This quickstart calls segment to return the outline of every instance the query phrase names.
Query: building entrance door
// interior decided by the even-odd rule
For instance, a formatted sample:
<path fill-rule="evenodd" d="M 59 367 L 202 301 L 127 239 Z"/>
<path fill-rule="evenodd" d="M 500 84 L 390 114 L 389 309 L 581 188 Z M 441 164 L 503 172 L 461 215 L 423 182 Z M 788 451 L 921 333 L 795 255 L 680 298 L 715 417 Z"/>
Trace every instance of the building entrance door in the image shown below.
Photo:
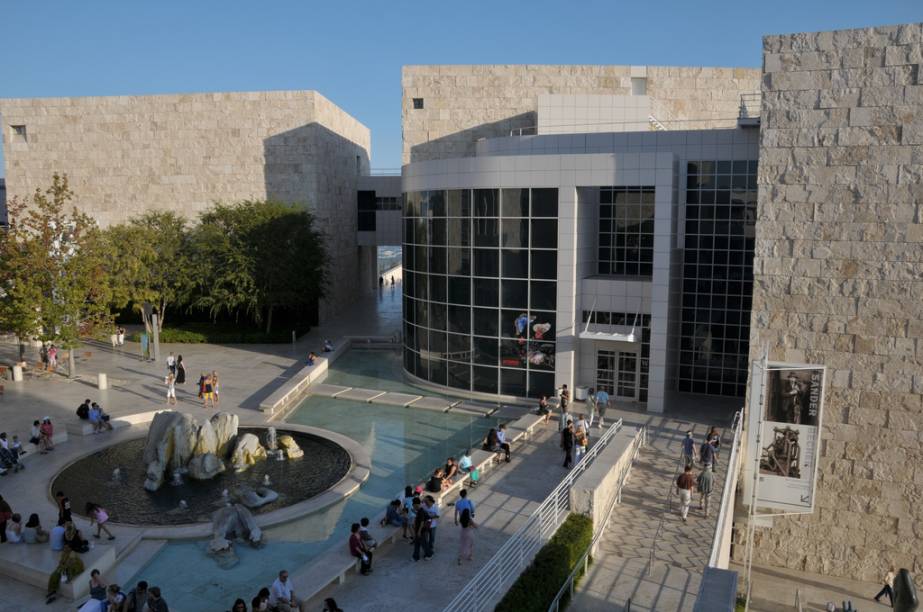
<path fill-rule="evenodd" d="M 640 360 L 637 354 L 633 352 L 599 350 L 597 354 L 597 365 L 596 388 L 604 390 L 616 399 L 636 401 L 638 397 L 638 386 L 640 375 L 639 370 Z"/>

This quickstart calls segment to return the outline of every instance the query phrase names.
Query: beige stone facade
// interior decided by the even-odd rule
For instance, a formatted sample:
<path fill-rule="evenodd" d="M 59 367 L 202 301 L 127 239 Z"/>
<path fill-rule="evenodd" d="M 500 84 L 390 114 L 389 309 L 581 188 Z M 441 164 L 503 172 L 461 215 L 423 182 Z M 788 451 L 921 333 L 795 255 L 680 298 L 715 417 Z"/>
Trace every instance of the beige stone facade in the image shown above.
<path fill-rule="evenodd" d="M 891 562 L 914 573 L 923 571 L 923 315 L 923 44 L 923 24 L 764 37 L 759 193 L 750 358 L 757 358 L 766 345 L 772 360 L 826 364 L 828 373 L 816 509 L 811 515 L 779 519 L 756 535 L 756 560 L 779 566 L 858 579 L 878 579 Z"/>
<path fill-rule="evenodd" d="M 631 95 L 633 79 L 645 79 L 646 95 L 650 97 L 652 115 L 669 130 L 736 127 L 741 94 L 759 92 L 759 69 L 596 65 L 416 65 L 403 67 L 402 76 L 403 163 L 473 155 L 477 138 L 509 136 L 512 130 L 535 127 L 537 123 L 538 96 L 544 94 Z M 423 109 L 414 108 L 414 98 L 422 99 Z"/>
<path fill-rule="evenodd" d="M 355 197 L 357 176 L 368 172 L 370 133 L 366 127 L 315 91 L 261 92 L 0 100 L 8 196 L 26 196 L 37 188 L 49 185 L 52 173 L 67 173 L 79 207 L 105 226 L 123 221 L 146 210 L 174 210 L 192 219 L 214 202 L 269 198 L 307 205 L 315 214 L 327 238 L 332 267 L 330 295 L 321 308 L 321 316 L 349 302 L 358 290 Z"/>

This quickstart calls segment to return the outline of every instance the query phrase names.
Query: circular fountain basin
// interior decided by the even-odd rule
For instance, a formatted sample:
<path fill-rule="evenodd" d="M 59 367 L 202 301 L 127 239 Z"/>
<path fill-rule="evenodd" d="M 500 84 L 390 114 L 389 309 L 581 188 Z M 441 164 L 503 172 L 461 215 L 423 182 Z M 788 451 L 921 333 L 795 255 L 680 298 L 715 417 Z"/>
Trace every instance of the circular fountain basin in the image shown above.
<path fill-rule="evenodd" d="M 92 502 L 106 508 L 113 523 L 141 526 L 176 526 L 209 522 L 212 513 L 226 502 L 223 493 L 243 484 L 255 490 L 267 486 L 279 495 L 275 501 L 250 510 L 261 525 L 289 520 L 335 502 L 354 491 L 368 477 L 369 459 L 359 445 L 342 436 L 314 428 L 286 427 L 277 429 L 277 435 L 291 435 L 304 452 L 303 458 L 280 460 L 271 457 L 237 473 L 231 468 L 209 480 L 195 480 L 184 476 L 182 484 L 176 484 L 168 474 L 159 490 L 151 492 L 144 489 L 145 467 L 141 458 L 147 437 L 118 442 L 79 459 L 65 467 L 52 481 L 51 492 L 62 491 L 69 497 L 74 514 L 83 515 L 86 503 Z M 266 427 L 239 427 L 239 434 L 254 433 L 265 443 Z M 279 520 L 267 520 L 274 516 Z"/>

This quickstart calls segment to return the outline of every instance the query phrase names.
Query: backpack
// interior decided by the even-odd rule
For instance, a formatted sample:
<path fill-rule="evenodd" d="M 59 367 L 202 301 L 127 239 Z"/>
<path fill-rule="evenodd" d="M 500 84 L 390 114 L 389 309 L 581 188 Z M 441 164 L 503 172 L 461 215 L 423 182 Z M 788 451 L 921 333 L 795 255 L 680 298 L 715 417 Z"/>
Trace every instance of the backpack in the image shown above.
<path fill-rule="evenodd" d="M 89 416 L 89 407 L 85 404 L 81 404 L 76 411 L 76 415 L 82 420 L 87 420 Z"/>

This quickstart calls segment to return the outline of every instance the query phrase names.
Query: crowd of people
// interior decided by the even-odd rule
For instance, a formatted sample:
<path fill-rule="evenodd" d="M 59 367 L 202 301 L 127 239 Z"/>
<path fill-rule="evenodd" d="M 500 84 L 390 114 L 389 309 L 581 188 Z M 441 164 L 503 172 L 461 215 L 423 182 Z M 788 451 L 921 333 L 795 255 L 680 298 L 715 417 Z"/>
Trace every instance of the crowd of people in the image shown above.
<path fill-rule="evenodd" d="M 112 431 L 112 426 L 110 422 L 110 417 L 97 402 L 92 402 L 88 397 L 76 410 L 76 415 L 80 420 L 87 421 L 93 426 L 93 433 L 96 434 L 106 431 Z"/>
<path fill-rule="evenodd" d="M 682 451 L 683 471 L 678 477 L 675 483 L 680 501 L 679 513 L 685 523 L 688 519 L 688 515 L 694 492 L 698 491 L 700 495 L 699 509 L 703 511 L 704 518 L 708 518 L 709 512 L 710 498 L 714 488 L 714 469 L 719 457 L 720 445 L 720 434 L 716 427 L 712 427 L 706 435 L 701 444 L 697 448 L 692 431 L 687 431 L 682 443 Z M 693 469 L 697 464 L 702 466 L 698 475 L 693 475 Z"/>
<path fill-rule="evenodd" d="M 244 598 L 237 598 L 228 612 L 305 612 L 304 603 L 296 595 L 287 570 L 283 569 L 279 572 L 277 577 L 269 587 L 262 587 L 255 596 L 251 599 L 249 608 Z M 325 598 L 323 612 L 342 612 L 333 598 Z"/>

